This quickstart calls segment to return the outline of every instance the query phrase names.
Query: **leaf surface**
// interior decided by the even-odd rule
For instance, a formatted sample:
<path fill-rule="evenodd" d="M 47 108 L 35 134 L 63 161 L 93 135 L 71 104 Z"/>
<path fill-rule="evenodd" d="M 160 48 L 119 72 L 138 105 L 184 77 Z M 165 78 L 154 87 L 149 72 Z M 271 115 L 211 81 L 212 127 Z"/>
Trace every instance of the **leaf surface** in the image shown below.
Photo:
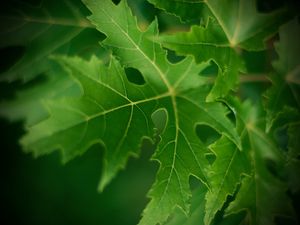
<path fill-rule="evenodd" d="M 219 69 L 217 74 L 212 74 L 217 76 L 216 80 L 208 98 L 211 101 L 217 98 L 226 96 L 230 90 L 234 90 L 238 81 L 238 76 L 240 71 L 245 71 L 244 63 L 236 51 L 237 50 L 232 49 L 221 26 L 214 19 L 210 19 L 206 27 L 200 26 L 192 26 L 191 31 L 180 33 L 178 32 L 173 35 L 162 35 L 159 39 L 164 46 L 173 50 L 180 55 L 193 55 L 198 63 L 200 62 L 212 60 L 216 63 Z"/>
<path fill-rule="evenodd" d="M 216 142 L 211 148 L 216 157 L 216 159 L 209 170 L 208 175 L 210 182 L 210 189 L 207 193 L 205 197 L 206 201 L 205 208 L 204 224 L 211 224 L 211 223 L 215 217 L 215 215 L 222 207 L 226 201 L 228 196 L 233 196 L 237 188 L 240 183 L 243 176 L 250 173 L 250 168 L 247 157 L 244 152 L 239 151 L 227 138 L 223 137 Z"/>
<path fill-rule="evenodd" d="M 31 126 L 47 118 L 48 117 L 48 113 L 43 104 L 43 100 L 55 99 L 62 98 L 60 97 L 80 96 L 81 91 L 78 85 L 64 70 L 54 63 L 52 63 L 51 70 L 45 75 L 44 79 L 39 84 L 34 87 L 26 88 L 17 92 L 15 98 L 12 100 L 6 100 L 1 102 L 0 107 L 0 115 L 7 118 L 11 121 L 25 120 L 25 126 Z"/>
<path fill-rule="evenodd" d="M 63 97 L 80 96 L 80 89 L 78 85 L 61 66 L 48 56 L 47 57 L 47 64 L 50 68 L 39 76 L 34 78 L 31 82 L 22 85 L 20 89 L 16 91 L 14 99 L 4 100 L 0 102 L 0 114 L 12 121 L 25 120 L 25 126 L 31 126 L 47 118 L 48 114 L 42 102 L 50 99 L 54 100 Z M 83 31 L 69 42 L 68 55 L 73 55 L 75 54 L 85 58 L 90 58 L 93 53 L 94 55 L 94 49 L 97 49 L 97 54 L 103 61 L 107 61 L 107 53 L 103 48 L 99 48 L 99 40 L 102 36 L 98 34 L 98 31 L 87 29 Z"/>
<path fill-rule="evenodd" d="M 53 53 L 70 53 L 70 47 L 69 42 L 84 30 L 92 26 L 86 18 L 87 11 L 80 0 L 71 1 L 67 0 L 59 1 L 44 0 L 36 4 L 17 1 L 10 1 L 2 7 L 0 17 L 1 21 L 0 26 L 1 30 L 0 47 L 5 48 L 16 46 L 24 48 L 24 52 L 16 62 L 5 71 L 1 75 L 0 79 L 8 81 L 21 80 L 26 81 L 30 80 L 51 68 L 48 56 Z"/>
<path fill-rule="evenodd" d="M 297 20 L 295 19 L 279 28 L 280 41 L 275 44 L 275 48 L 278 54 L 279 58 L 272 63 L 275 70 L 275 73 L 271 75 L 272 87 L 266 92 L 265 97 L 266 97 L 265 106 L 267 113 L 267 130 L 269 131 L 273 125 L 274 122 L 281 117 L 286 118 L 290 121 L 299 118 L 300 102 L 299 95 L 300 97 L 300 63 L 299 59 L 300 55 L 300 48 L 299 44 L 300 34 L 300 26 Z"/>
<path fill-rule="evenodd" d="M 248 157 L 248 162 L 252 172 L 250 176 L 246 176 L 243 180 L 240 188 L 234 200 L 229 205 L 225 212 L 228 215 L 246 210 L 247 215 L 245 218 L 245 222 L 250 224 L 261 225 L 265 224 L 270 225 L 275 224 L 275 217 L 294 218 L 294 212 L 289 199 L 286 193 L 287 187 L 286 183 L 279 179 L 276 175 L 277 168 L 282 168 L 284 160 L 283 156 L 274 143 L 262 130 L 259 120 L 260 114 L 257 109 L 247 102 L 240 106 L 236 104 L 235 109 L 240 116 L 239 121 L 239 126 L 243 127 L 244 137 L 242 140 L 243 148 L 247 153 Z"/>
<path fill-rule="evenodd" d="M 196 124 L 208 124 L 240 148 L 240 141 L 233 125 L 226 116 L 228 112 L 225 107 L 218 103 L 206 103 L 205 99 L 209 90 L 206 85 L 207 80 L 197 74 L 207 67 L 207 62 L 197 65 L 190 56 L 176 64 L 171 64 L 166 58 L 166 53 L 159 44 L 152 41 L 149 37 L 157 36 L 158 31 L 156 22 L 150 25 L 145 32 L 139 30 L 137 23 L 125 1 L 121 1 L 117 6 L 109 0 L 100 1 L 88 0 L 84 2 L 92 12 L 90 19 L 97 29 L 108 37 L 101 44 L 110 49 L 123 66 L 130 67 L 137 69 L 142 73 L 146 83 L 140 86 L 133 84 L 128 81 L 121 65 L 113 57 L 108 68 L 94 57 L 88 62 L 78 58 L 71 58 L 59 57 L 58 61 L 78 80 L 83 90 L 83 94 L 80 99 L 68 98 L 57 101 L 48 101 L 49 119 L 32 127 L 22 143 L 26 149 L 38 155 L 48 153 L 58 148 L 62 150 L 65 161 L 83 153 L 94 143 L 99 142 L 103 144 L 106 149 L 104 171 L 99 188 L 103 189 L 115 175 L 119 169 L 124 167 L 129 156 L 139 154 L 139 147 L 142 138 L 148 137 L 152 138 L 155 134 L 151 115 L 159 110 L 164 111 L 167 119 L 166 126 L 162 131 L 158 148 L 152 158 L 159 162 L 160 166 L 155 183 L 149 193 L 151 200 L 145 210 L 140 224 L 155 224 L 164 222 L 176 206 L 180 208 L 187 214 L 189 210 L 188 202 L 190 198 L 189 176 L 194 175 L 206 184 L 206 171 L 207 161 L 203 153 L 209 151 L 196 135 L 195 128 Z"/>
<path fill-rule="evenodd" d="M 226 96 L 231 90 L 235 90 L 238 80 L 240 72 L 245 72 L 245 68 L 244 63 L 239 53 L 241 49 L 252 51 L 262 50 L 265 49 L 265 40 L 275 33 L 279 25 L 285 21 L 285 12 L 281 11 L 277 11 L 272 13 L 261 13 L 257 12 L 255 1 L 241 0 L 220 2 L 212 0 L 203 1 L 199 0 L 177 1 L 172 0 L 162 1 L 151 0 L 150 2 L 161 8 L 185 18 L 190 15 L 192 20 L 194 16 L 193 10 L 190 14 L 189 9 L 197 10 L 199 18 L 206 18 L 204 26 L 194 25 L 189 32 L 177 32 L 172 35 L 162 35 L 159 39 L 164 46 L 174 51 L 180 55 L 193 55 L 197 62 L 212 60 L 218 65 L 219 71 L 213 88 L 207 99 L 211 101 L 217 98 Z"/>
<path fill-rule="evenodd" d="M 218 23 L 221 27 L 228 41 L 229 45 L 233 47 L 238 46 L 248 50 L 257 50 L 265 48 L 265 39 L 276 32 L 279 25 L 284 23 L 288 19 L 286 10 L 279 10 L 269 13 L 264 13 L 258 12 L 256 5 L 256 1 L 252 0 L 237 0 L 231 1 L 229 0 L 220 2 L 216 0 L 168 0 L 164 1 L 154 0 L 148 0 L 153 4 L 158 7 L 182 17 L 184 19 L 189 19 L 193 20 L 196 18 L 204 18 L 206 22 L 208 17 L 212 17 L 216 19 Z"/>
<path fill-rule="evenodd" d="M 286 165 L 285 163 L 286 170 L 285 175 L 286 175 L 290 190 L 293 192 L 291 193 L 298 193 L 296 192 L 300 190 L 300 180 L 299 176 L 300 172 L 300 159 L 299 161 L 300 155 L 300 143 L 299 139 L 300 129 L 300 124 L 299 122 L 296 122 L 289 124 L 288 133 L 289 138 L 288 145 L 288 152 L 286 158 Z"/>

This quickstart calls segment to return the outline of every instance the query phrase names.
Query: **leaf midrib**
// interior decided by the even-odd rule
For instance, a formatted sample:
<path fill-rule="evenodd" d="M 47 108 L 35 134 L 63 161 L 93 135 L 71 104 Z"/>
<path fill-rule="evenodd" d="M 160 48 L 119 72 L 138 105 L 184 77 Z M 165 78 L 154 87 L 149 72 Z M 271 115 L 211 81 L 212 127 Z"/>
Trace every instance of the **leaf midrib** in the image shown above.
<path fill-rule="evenodd" d="M 155 69 L 166 86 L 168 90 L 168 94 L 171 98 L 171 99 L 173 110 L 175 121 L 175 137 L 174 139 L 175 143 L 174 152 L 172 158 L 172 164 L 170 173 L 168 177 L 167 184 L 161 197 L 158 206 L 164 197 L 168 189 L 173 173 L 175 166 L 177 151 L 177 147 L 179 128 L 179 121 L 177 105 L 176 98 L 176 93 L 174 88 L 169 82 L 166 77 L 166 76 L 159 67 L 159 66 L 156 65 L 154 61 L 149 58 L 142 50 L 139 46 L 127 33 L 114 19 L 114 18 L 109 15 L 105 10 L 101 9 L 100 9 L 107 17 L 111 19 L 111 21 L 115 26 L 119 28 L 119 29 L 133 45 L 142 55 L 153 67 Z M 138 27 L 137 25 L 137 29 L 139 29 Z M 155 55 L 155 51 L 154 49 L 154 53 Z"/>

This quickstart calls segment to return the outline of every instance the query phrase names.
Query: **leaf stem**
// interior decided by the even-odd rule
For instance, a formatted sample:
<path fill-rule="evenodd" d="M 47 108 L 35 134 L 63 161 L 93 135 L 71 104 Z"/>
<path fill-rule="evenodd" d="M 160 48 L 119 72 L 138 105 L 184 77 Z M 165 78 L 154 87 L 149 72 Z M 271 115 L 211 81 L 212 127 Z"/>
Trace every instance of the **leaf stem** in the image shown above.
<path fill-rule="evenodd" d="M 269 83 L 272 81 L 268 78 L 269 77 L 263 74 L 243 74 L 241 75 L 240 76 L 240 82 L 243 83 L 258 82 Z"/>

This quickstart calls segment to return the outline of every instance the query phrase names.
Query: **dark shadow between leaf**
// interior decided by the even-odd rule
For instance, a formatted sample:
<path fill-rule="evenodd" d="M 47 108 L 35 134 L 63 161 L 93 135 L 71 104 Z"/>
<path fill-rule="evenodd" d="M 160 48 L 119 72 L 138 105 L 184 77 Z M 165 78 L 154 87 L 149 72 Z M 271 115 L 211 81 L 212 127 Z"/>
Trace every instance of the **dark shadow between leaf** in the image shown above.
<path fill-rule="evenodd" d="M 218 66 L 213 60 L 210 60 L 209 64 L 210 64 L 209 66 L 204 69 L 205 70 L 200 71 L 200 74 L 199 75 L 207 77 L 216 77 L 218 74 L 219 67 Z"/>
<path fill-rule="evenodd" d="M 139 85 L 143 85 L 145 84 L 145 80 L 141 72 L 138 70 L 134 68 L 130 67 L 126 68 L 125 69 L 126 76 L 128 80 L 128 81 L 134 84 Z"/>
<path fill-rule="evenodd" d="M 197 124 L 195 131 L 197 135 L 201 141 L 202 142 L 207 146 L 208 146 L 213 143 L 221 137 L 220 133 L 215 130 L 215 129 L 208 125 L 204 124 Z"/>
<path fill-rule="evenodd" d="M 8 70 L 9 70 L 9 68 L 19 61 L 24 54 L 25 52 L 25 47 L 23 46 L 9 46 L 0 49 L 0 74 Z"/>
<path fill-rule="evenodd" d="M 211 153 L 207 153 L 205 156 L 207 160 L 210 164 L 211 166 L 213 164 L 216 159 L 216 155 L 214 153 L 210 152 Z"/>
<path fill-rule="evenodd" d="M 169 49 L 165 49 L 167 50 L 167 58 L 169 62 L 174 63 L 172 64 L 178 63 L 184 59 L 186 58 L 183 56 L 178 55 L 175 53 L 176 52 Z"/>
<path fill-rule="evenodd" d="M 115 5 L 118 5 L 121 1 L 122 0 L 112 0 Z"/>

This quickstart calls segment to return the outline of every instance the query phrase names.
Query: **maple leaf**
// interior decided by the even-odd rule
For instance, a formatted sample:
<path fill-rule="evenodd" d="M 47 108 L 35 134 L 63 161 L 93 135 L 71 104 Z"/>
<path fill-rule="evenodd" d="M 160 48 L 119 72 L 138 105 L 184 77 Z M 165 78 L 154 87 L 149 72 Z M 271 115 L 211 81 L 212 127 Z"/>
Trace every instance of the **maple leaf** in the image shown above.
<path fill-rule="evenodd" d="M 240 150 L 231 143 L 227 138 L 223 137 L 211 146 L 212 152 L 216 155 L 216 159 L 209 170 L 208 177 L 210 181 L 210 189 L 207 193 L 205 197 L 206 201 L 205 208 L 204 224 L 210 224 L 214 218 L 216 213 L 221 209 L 229 195 L 233 196 L 233 195 L 241 181 L 242 177 L 250 172 L 250 168 L 247 157 L 244 152 L 238 151 Z"/>
<path fill-rule="evenodd" d="M 297 20 L 295 19 L 279 28 L 280 41 L 275 44 L 275 48 L 280 58 L 272 63 L 275 70 L 275 73 L 271 75 L 272 86 L 265 94 L 266 99 L 265 102 L 265 108 L 267 112 L 267 130 L 269 131 L 272 127 L 274 122 L 280 118 L 285 116 L 287 121 L 292 121 L 299 120 L 300 98 L 299 100 L 300 86 L 300 64 L 299 60 L 300 48 L 298 43 L 300 38 L 300 26 Z"/>
<path fill-rule="evenodd" d="M 290 201 L 286 193 L 287 187 L 286 183 L 275 176 L 276 171 L 276 167 L 281 168 L 283 167 L 284 157 L 275 144 L 261 129 L 259 119 L 261 116 L 257 108 L 246 102 L 241 105 L 236 100 L 235 103 L 231 102 L 231 106 L 233 106 L 239 116 L 238 121 L 240 129 L 244 134 L 242 138 L 243 149 L 248 156 L 247 164 L 251 167 L 251 175 L 244 178 L 242 182 L 241 186 L 234 199 L 225 210 L 227 216 L 244 210 L 248 212 L 245 221 L 249 224 L 257 225 L 270 224 L 275 224 L 275 217 L 294 218 L 294 212 Z M 274 168 L 270 168 L 266 162 L 272 162 Z M 275 170 L 273 174 L 271 169 Z"/>
<path fill-rule="evenodd" d="M 2 48 L 21 47 L 25 49 L 24 53 L 22 52 L 21 56 L 14 64 L 1 74 L 1 81 L 11 81 L 20 80 L 27 81 L 32 79 L 38 75 L 47 71 L 51 68 L 51 63 L 48 58 L 49 54 L 56 53 L 67 54 L 73 51 L 70 42 L 82 32 L 92 27 L 89 21 L 85 18 L 87 11 L 83 4 L 79 0 L 73 1 L 64 0 L 57 3 L 50 0 L 45 0 L 37 4 L 29 3 L 18 1 L 11 1 L 5 4 L 1 9 L 0 18 L 2 22 L 0 26 L 1 31 L 0 46 Z M 86 39 L 82 44 L 89 45 L 89 43 Z M 94 34 L 92 34 L 90 40 L 93 40 Z M 99 38 L 98 33 L 95 37 Z"/>
<path fill-rule="evenodd" d="M 288 20 L 289 18 L 287 10 L 280 9 L 274 12 L 268 13 L 257 12 L 256 1 L 252 0 L 238 0 L 222 2 L 215 0 L 187 0 L 183 1 L 171 0 L 162 1 L 156 0 L 147 0 L 151 3 L 160 8 L 179 16 L 186 15 L 184 18 L 195 18 L 194 14 L 188 12 L 192 7 L 197 13 L 197 18 L 204 18 L 206 22 L 209 17 L 214 17 L 222 29 L 230 46 L 233 47 L 237 46 L 249 50 L 260 50 L 265 49 L 265 40 L 273 34 L 277 33 L 278 26 Z M 183 5 L 185 7 L 178 7 Z"/>
<path fill-rule="evenodd" d="M 148 194 L 150 200 L 143 212 L 139 225 L 163 224 L 198 224 L 213 225 L 244 224 L 257 225 L 274 224 L 277 218 L 285 217 L 293 220 L 295 216 L 287 191 L 294 195 L 300 188 L 298 176 L 300 166 L 299 153 L 299 50 L 297 42 L 299 38 L 299 22 L 295 19 L 279 29 L 279 41 L 275 44 L 279 59 L 273 63 L 274 71 L 272 78 L 273 86 L 266 92 L 265 113 L 259 99 L 250 91 L 249 97 L 255 100 L 255 105 L 232 96 L 231 92 L 239 81 L 239 74 L 246 71 L 244 63 L 250 51 L 266 51 L 265 41 L 275 33 L 280 25 L 289 18 L 284 10 L 267 13 L 257 12 L 255 1 L 240 0 L 220 2 L 215 0 L 168 0 L 164 1 L 148 0 L 154 5 L 180 17 L 184 21 L 194 24 L 189 32 L 180 32 L 170 35 L 159 34 L 157 19 L 142 31 L 125 0 L 116 5 L 110 0 L 84 0 L 84 3 L 64 1 L 60 7 L 67 11 L 60 13 L 56 4 L 46 0 L 35 8 L 26 4 L 20 8 L 22 13 L 7 11 L 4 15 L 7 22 L 27 22 L 12 32 L 6 28 L 0 46 L 21 45 L 28 48 L 23 57 L 2 76 L 2 80 L 10 81 L 19 79 L 30 80 L 43 73 L 47 80 L 17 92 L 15 101 L 6 100 L 0 103 L 0 115 L 13 121 L 23 119 L 28 133 L 20 140 L 24 150 L 38 156 L 61 150 L 63 163 L 85 153 L 92 145 L 99 144 L 105 149 L 102 176 L 98 189 L 102 191 L 126 164 L 130 156 L 138 157 L 144 139 L 150 139 L 155 150 L 151 159 L 159 163 L 156 179 Z M 177 63 L 171 63 L 167 58 L 167 51 L 162 47 L 167 47 L 186 57 Z M 213 78 L 207 75 L 215 63 L 219 73 Z M 190 179 L 192 175 L 197 178 L 199 186 L 194 190 L 194 184 Z M 136 75 L 132 71 L 140 72 L 141 83 L 133 81 Z M 243 83 L 241 92 L 252 86 Z M 90 11 L 89 21 L 84 18 L 88 13 L 85 4 Z M 57 41 L 48 42 L 50 37 Z M 19 37 L 25 32 L 23 40 Z M 216 133 L 216 138 L 210 135 Z"/>
<path fill-rule="evenodd" d="M 47 67 L 49 67 L 44 73 L 39 75 L 31 80 L 31 84 L 27 83 L 23 84 L 19 90 L 18 89 L 14 95 L 14 99 L 4 99 L 0 101 L 0 115 L 12 121 L 17 121 L 24 120 L 26 126 L 31 126 L 48 117 L 47 111 L 43 105 L 44 100 L 52 99 L 53 100 L 61 97 L 74 96 L 80 96 L 80 89 L 77 84 L 60 66 L 60 65 L 52 60 L 50 56 L 48 56 L 43 60 L 47 61 Z M 68 44 L 68 55 L 73 55 L 75 54 L 85 58 L 90 58 L 93 53 L 94 55 L 94 49 L 97 49 L 97 56 L 106 61 L 107 53 L 103 48 L 99 48 L 99 40 L 102 36 L 98 34 L 98 32 L 94 30 L 86 29 L 71 40 Z M 23 70 L 19 68 L 21 72 L 24 76 L 27 76 L 26 68 Z"/>
<path fill-rule="evenodd" d="M 164 222 L 176 206 L 188 213 L 190 196 L 189 181 L 189 175 L 195 176 L 206 184 L 206 171 L 207 161 L 204 153 L 209 151 L 197 136 L 195 129 L 196 124 L 208 124 L 221 134 L 225 136 L 240 148 L 240 141 L 233 125 L 226 116 L 228 110 L 219 103 L 205 103 L 205 98 L 208 93 L 206 85 L 207 80 L 197 74 L 207 67 L 207 62 L 197 65 L 190 56 L 176 64 L 171 64 L 166 57 L 166 53 L 159 44 L 151 41 L 149 37 L 158 36 L 156 20 L 151 24 L 145 32 L 139 30 L 137 23 L 125 1 L 121 1 L 117 6 L 109 0 L 99 1 L 89 0 L 84 2 L 93 14 L 89 18 L 99 31 L 103 32 L 108 37 L 101 43 L 111 50 L 124 66 L 138 69 L 142 74 L 146 83 L 141 86 L 129 83 L 123 69 L 116 59 L 112 58 L 109 67 L 104 66 L 95 56 L 89 62 L 78 58 L 57 57 L 58 61 L 78 80 L 83 89 L 83 95 L 80 99 L 68 98 L 46 102 L 49 109 L 49 119 L 30 128 L 29 134 L 24 137 L 22 141 L 24 148 L 38 155 L 49 153 L 58 148 L 62 150 L 64 162 L 83 153 L 92 145 L 97 142 L 102 143 L 106 149 L 104 170 L 99 189 L 103 189 L 115 175 L 119 169 L 124 167 L 129 156 L 139 154 L 141 140 L 146 137 L 154 137 L 154 124 L 151 120 L 153 115 L 159 110 L 164 113 L 167 119 L 165 128 L 161 130 L 161 141 L 152 159 L 159 161 L 160 165 L 156 181 L 149 193 L 151 200 L 145 210 L 140 224 L 154 224 Z"/>
<path fill-rule="evenodd" d="M 43 105 L 43 100 L 56 99 L 63 97 L 76 96 L 80 96 L 81 91 L 77 83 L 59 66 L 53 62 L 51 65 L 51 70 L 46 73 L 44 81 L 33 87 L 17 91 L 15 98 L 12 100 L 5 100 L 1 101 L 0 106 L 0 115 L 12 121 L 24 120 L 25 126 L 31 126 L 47 118 L 49 114 Z"/>
<path fill-rule="evenodd" d="M 299 150 L 299 140 L 300 104 L 299 94 L 300 92 L 300 69 L 299 54 L 300 50 L 299 46 L 300 30 L 299 20 L 295 19 L 280 27 L 279 32 L 279 41 L 274 44 L 279 58 L 273 62 L 274 71 L 271 75 L 272 86 L 265 94 L 265 109 L 267 113 L 266 117 L 267 123 L 266 130 L 270 133 L 276 134 L 277 131 L 283 128 L 287 130 L 286 134 L 288 138 L 288 143 L 282 148 L 287 148 L 285 171 L 285 176 L 289 184 L 290 189 L 295 193 L 300 187 L 300 181 L 298 177 L 300 169 Z"/>
<path fill-rule="evenodd" d="M 203 225 L 203 220 L 205 212 L 205 196 L 207 192 L 207 188 L 203 185 L 194 190 L 192 194 L 192 196 L 190 214 L 188 218 L 182 211 L 178 209 L 174 211 L 174 212 L 170 218 L 166 223 L 166 225 L 194 225 L 198 224 Z"/>
<path fill-rule="evenodd" d="M 244 63 L 235 50 L 231 48 L 222 28 L 215 20 L 210 19 L 206 27 L 200 26 L 192 26 L 191 31 L 189 32 L 177 33 L 173 35 L 161 35 L 159 39 L 162 44 L 166 47 L 176 51 L 179 55 L 194 55 L 197 62 L 200 62 L 212 60 L 217 64 L 219 68 L 218 75 L 208 98 L 211 101 L 217 98 L 226 96 L 231 89 L 234 89 L 238 81 L 239 71 L 245 71 Z"/>
<path fill-rule="evenodd" d="M 191 211 L 189 216 L 187 217 L 182 211 L 178 210 L 176 210 L 166 224 L 167 225 L 204 225 L 205 207 L 205 196 L 207 193 L 207 189 L 205 186 L 201 186 L 196 188 L 193 192 L 192 200 L 191 201 Z M 233 214 L 231 215 L 226 217 L 218 220 L 215 220 L 210 224 L 215 225 L 226 225 L 241 224 L 244 218 L 244 215 L 240 214 Z"/>
<path fill-rule="evenodd" d="M 183 21 L 193 22 L 198 21 L 201 17 L 201 13 L 203 10 L 203 0 L 202 2 L 198 0 L 177 1 L 171 0 L 164 1 L 154 0 L 147 0 L 152 4 L 153 4 L 158 8 L 165 10 L 168 12 L 180 17 Z"/>
<path fill-rule="evenodd" d="M 240 55 L 240 49 L 244 49 L 250 51 L 265 50 L 265 40 L 277 31 L 278 26 L 286 20 L 286 13 L 280 11 L 269 13 L 258 13 L 256 9 L 256 5 L 255 1 L 239 0 L 241 1 L 220 2 L 212 0 L 204 1 L 197 0 L 181 1 L 167 0 L 169 1 L 161 1 L 151 0 L 150 2 L 165 10 L 179 15 L 185 17 L 189 15 L 189 9 L 193 6 L 193 10 L 197 10 L 200 17 L 207 17 L 205 26 L 194 25 L 189 32 L 177 32 L 172 35 L 161 35 L 159 41 L 166 47 L 174 51 L 180 55 L 193 55 L 197 62 L 212 60 L 218 65 L 219 69 L 217 77 L 213 88 L 208 98 L 210 101 L 220 97 L 225 97 L 228 92 L 235 89 L 239 77 L 239 73 L 246 71 L 243 60 Z M 178 7 L 184 5 L 183 9 Z"/>
<path fill-rule="evenodd" d="M 258 112 L 260 107 L 256 107 L 247 101 L 242 104 L 237 100 L 232 98 L 226 102 L 231 109 L 235 110 L 237 117 L 237 121 L 238 131 L 241 136 L 242 141 L 243 151 L 235 151 L 234 145 L 230 147 L 231 143 L 223 137 L 213 144 L 211 147 L 216 154 L 216 159 L 210 169 L 211 176 L 210 177 L 211 183 L 210 188 L 205 192 L 205 187 L 201 186 L 194 192 L 192 200 L 191 215 L 187 217 L 181 212 L 175 212 L 173 217 L 168 224 L 211 224 L 215 225 L 224 224 L 247 224 L 252 225 L 275 224 L 275 217 L 281 217 L 293 219 L 295 215 L 289 199 L 286 193 L 287 187 L 286 183 L 281 180 L 272 173 L 266 162 L 268 160 L 278 167 L 282 168 L 284 161 L 283 155 L 276 146 L 272 140 L 261 130 L 259 119 L 262 116 Z M 217 209 L 221 212 L 220 220 L 215 220 L 215 215 Z M 232 196 L 231 200 L 225 199 L 230 195 Z M 227 202 L 226 208 L 220 208 Z M 246 210 L 246 213 L 239 213 Z"/>

